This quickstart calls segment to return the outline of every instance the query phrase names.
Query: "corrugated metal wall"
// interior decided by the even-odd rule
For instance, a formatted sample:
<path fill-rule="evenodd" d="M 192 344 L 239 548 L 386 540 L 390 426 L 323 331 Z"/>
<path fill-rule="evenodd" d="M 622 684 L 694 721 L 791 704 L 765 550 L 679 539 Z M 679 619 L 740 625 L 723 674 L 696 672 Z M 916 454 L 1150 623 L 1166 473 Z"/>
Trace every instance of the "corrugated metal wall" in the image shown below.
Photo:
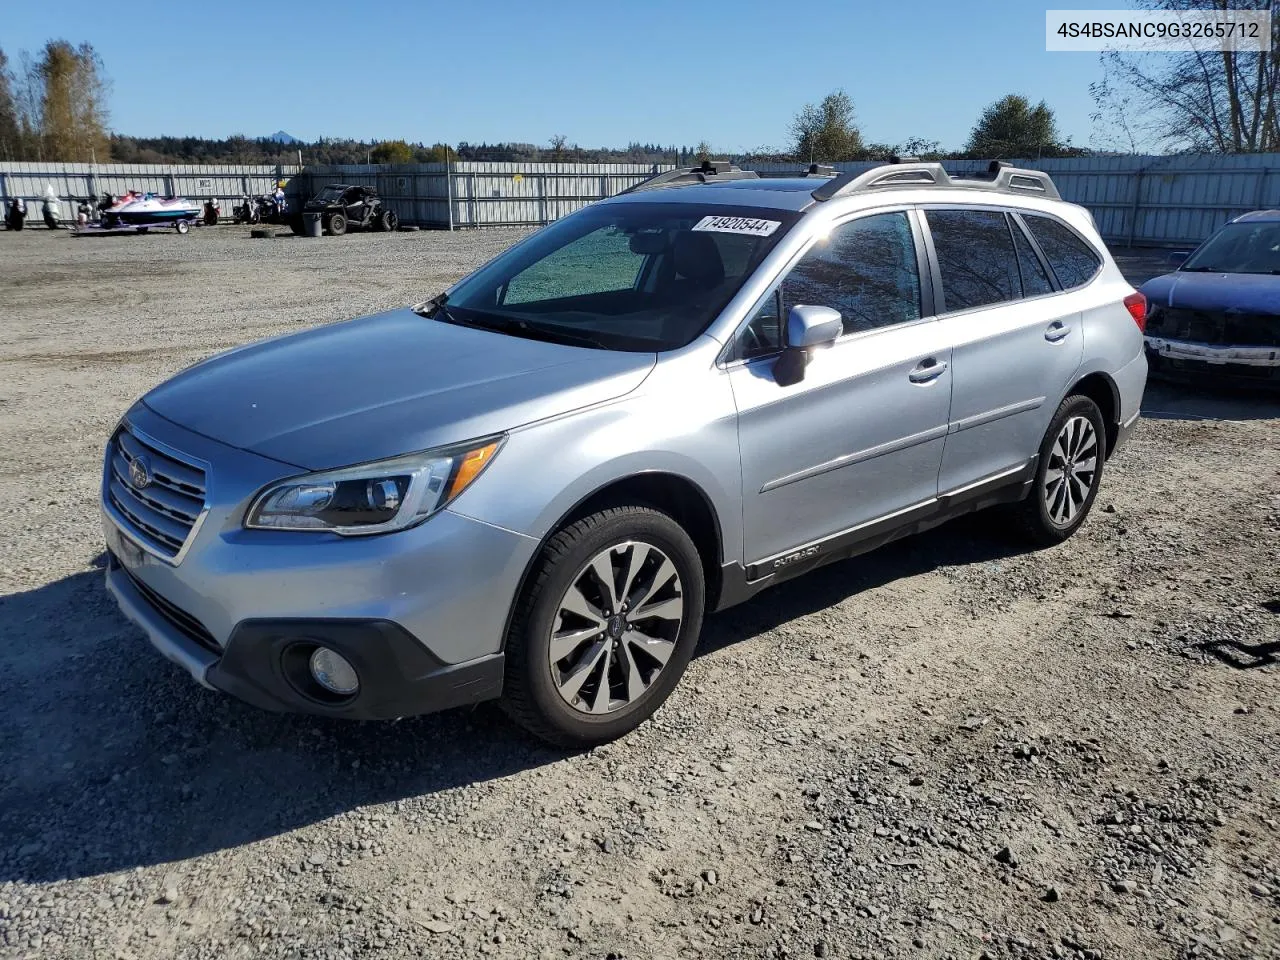
<path fill-rule="evenodd" d="M 197 199 L 216 197 L 227 201 L 248 193 L 270 192 L 278 178 L 288 179 L 291 202 L 334 182 L 373 185 L 405 223 L 439 228 L 545 224 L 594 201 L 617 193 L 670 166 L 648 164 L 456 162 L 449 164 L 353 165 L 330 167 L 0 163 L 0 199 L 17 196 L 38 200 L 49 183 L 64 200 L 136 189 Z M 1280 154 L 1251 155 L 1147 156 L 1012 161 L 1051 173 L 1064 198 L 1090 208 L 1105 238 L 1113 242 L 1144 245 L 1184 245 L 1197 242 L 1231 218 L 1252 209 L 1280 208 Z M 977 172 L 986 168 L 986 161 L 948 161 L 943 164 L 952 173 Z M 799 164 L 754 164 L 761 174 L 795 174 Z M 840 171 L 868 169 L 876 163 L 836 163 Z"/>
<path fill-rule="evenodd" d="M 1280 154 L 1135 156 L 1009 161 L 1016 165 L 1049 172 L 1064 199 L 1089 208 L 1106 240 L 1120 244 L 1183 246 L 1199 242 L 1233 217 L 1256 209 L 1280 209 Z M 943 161 L 949 173 L 975 173 L 985 170 L 989 161 L 960 161 Z M 797 164 L 754 164 L 761 174 L 795 174 Z M 875 163 L 835 163 L 840 172 L 870 169 Z"/>
<path fill-rule="evenodd" d="M 278 180 L 293 178 L 301 168 L 294 166 L 87 164 L 60 164 L 29 162 L 0 162 L 0 199 L 22 197 L 30 201 L 43 197 L 47 185 L 52 185 L 60 200 L 75 200 L 99 197 L 105 192 L 118 196 L 130 190 L 201 200 L 211 198 L 229 201 L 247 194 L 256 195 L 273 191 Z M 231 207 L 224 201 L 223 212 L 229 216 Z"/>
<path fill-rule="evenodd" d="M 305 168 L 302 175 L 305 192 L 314 193 L 330 182 L 374 186 L 403 222 L 436 228 L 541 224 L 553 221 L 603 197 L 611 196 L 671 166 L 645 164 L 498 162 L 457 162 L 449 164 L 351 165 Z"/>

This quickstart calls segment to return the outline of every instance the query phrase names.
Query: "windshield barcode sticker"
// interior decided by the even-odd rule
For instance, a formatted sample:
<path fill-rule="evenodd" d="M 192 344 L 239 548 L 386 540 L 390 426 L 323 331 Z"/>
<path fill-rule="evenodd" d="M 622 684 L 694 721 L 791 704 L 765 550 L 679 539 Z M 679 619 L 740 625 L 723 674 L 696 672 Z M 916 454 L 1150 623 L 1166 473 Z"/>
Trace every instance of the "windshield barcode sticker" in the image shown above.
<path fill-rule="evenodd" d="M 721 232 L 759 236 L 769 236 L 781 225 L 780 221 L 743 217 L 721 216 L 706 216 L 693 227 L 693 231 L 706 231 Z"/>

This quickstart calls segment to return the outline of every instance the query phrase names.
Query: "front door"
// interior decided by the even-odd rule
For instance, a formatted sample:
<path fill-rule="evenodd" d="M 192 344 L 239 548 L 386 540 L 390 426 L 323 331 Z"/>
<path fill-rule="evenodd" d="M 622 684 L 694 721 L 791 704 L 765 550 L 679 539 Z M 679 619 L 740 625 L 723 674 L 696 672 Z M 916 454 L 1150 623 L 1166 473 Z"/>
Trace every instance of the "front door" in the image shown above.
<path fill-rule="evenodd" d="M 939 338 L 939 323 L 924 318 L 918 235 L 906 210 L 865 215 L 836 226 L 827 238 L 814 241 L 740 334 L 739 354 L 729 370 L 738 413 L 743 492 L 744 562 L 754 578 L 781 569 L 801 552 L 806 560 L 832 545 L 822 541 L 934 499 L 950 405 L 950 351 Z M 800 381 L 783 386 L 773 374 L 788 309 L 801 304 L 828 306 L 841 311 L 845 332 L 831 347 L 815 349 Z"/>

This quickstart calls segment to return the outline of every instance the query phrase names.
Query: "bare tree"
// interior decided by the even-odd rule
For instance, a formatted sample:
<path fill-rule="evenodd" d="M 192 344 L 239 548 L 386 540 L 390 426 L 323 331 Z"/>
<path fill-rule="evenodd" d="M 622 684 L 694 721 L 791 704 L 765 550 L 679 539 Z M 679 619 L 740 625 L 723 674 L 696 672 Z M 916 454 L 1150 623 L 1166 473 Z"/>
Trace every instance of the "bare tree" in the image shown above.
<path fill-rule="evenodd" d="M 1256 52 L 1223 50 L 1170 53 L 1106 52 L 1101 55 L 1105 79 L 1091 88 L 1097 107 L 1094 119 L 1115 122 L 1116 114 L 1133 119 L 1131 128 L 1164 147 L 1215 152 L 1280 151 L 1280 97 L 1280 0 L 1137 0 L 1139 7 L 1151 10 L 1204 10 L 1251 9 L 1271 11 L 1272 50 Z"/>
<path fill-rule="evenodd" d="M 564 134 L 555 134 L 550 137 L 549 144 L 553 161 L 564 161 L 566 149 L 568 142 L 568 137 Z"/>

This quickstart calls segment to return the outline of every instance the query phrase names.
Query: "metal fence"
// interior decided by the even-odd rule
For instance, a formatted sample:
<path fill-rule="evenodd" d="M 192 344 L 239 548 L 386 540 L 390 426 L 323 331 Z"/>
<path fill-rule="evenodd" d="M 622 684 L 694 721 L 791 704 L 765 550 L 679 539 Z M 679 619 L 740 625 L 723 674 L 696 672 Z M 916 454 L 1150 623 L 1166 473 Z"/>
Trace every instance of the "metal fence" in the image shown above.
<path fill-rule="evenodd" d="M 0 201 L 19 196 L 33 202 L 44 196 L 47 187 L 52 186 L 56 195 L 63 200 L 76 200 L 100 197 L 107 192 L 117 197 L 131 190 L 154 193 L 164 196 L 180 196 L 195 200 L 214 198 L 226 200 L 272 192 L 278 180 L 294 178 L 301 168 L 296 166 L 104 164 L 62 164 L 31 162 L 0 162 Z"/>
<path fill-rule="evenodd" d="M 300 177 L 302 192 L 313 194 L 330 182 L 374 186 L 404 223 L 441 228 L 527 225 L 549 223 L 599 199 L 613 195 L 671 166 L 625 163 L 454 162 L 447 165 L 443 163 L 388 165 L 350 165 L 304 168 Z"/>
<path fill-rule="evenodd" d="M 454 162 L 447 164 L 304 166 L 160 165 L 0 163 L 0 201 L 17 195 L 36 201 L 50 184 L 61 199 L 76 199 L 134 189 L 201 200 L 212 197 L 226 200 L 271 191 L 279 178 L 289 180 L 287 190 L 294 205 L 332 182 L 374 186 L 403 222 L 437 229 L 546 224 L 601 198 L 613 195 L 671 166 L 629 163 Z M 1197 242 L 1231 218 L 1252 209 L 1280 208 L 1280 154 L 1111 157 L 1012 161 L 1051 173 L 1063 197 L 1089 208 L 1108 241 L 1134 245 L 1184 245 Z M 764 176 L 799 172 L 799 164 L 750 164 Z M 945 161 L 944 166 L 954 174 L 985 170 L 986 161 Z M 863 170 L 875 163 L 836 163 L 837 170 Z"/>

